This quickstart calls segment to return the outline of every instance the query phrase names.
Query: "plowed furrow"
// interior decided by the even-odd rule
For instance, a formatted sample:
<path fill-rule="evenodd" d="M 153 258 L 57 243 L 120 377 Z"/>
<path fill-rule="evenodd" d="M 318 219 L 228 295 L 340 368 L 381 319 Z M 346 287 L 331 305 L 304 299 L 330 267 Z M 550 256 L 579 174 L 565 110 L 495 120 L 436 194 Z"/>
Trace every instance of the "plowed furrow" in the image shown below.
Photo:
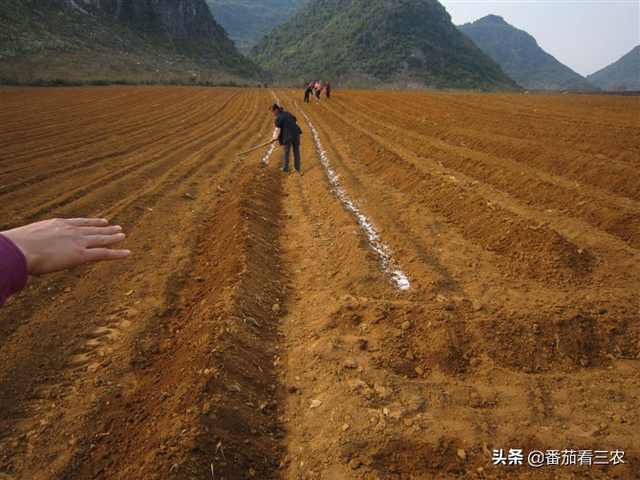
<path fill-rule="evenodd" d="M 228 181 L 227 176 L 235 176 L 239 167 L 229 149 L 239 151 L 254 140 L 257 132 L 266 132 L 269 128 L 262 117 L 255 115 L 257 107 L 255 96 L 247 107 L 238 108 L 238 111 L 250 112 L 238 125 L 242 126 L 241 132 L 233 131 L 229 134 L 220 137 L 200 149 L 189 154 L 190 160 L 181 163 L 180 168 L 176 167 L 161 176 L 150 187 L 149 182 L 138 189 L 138 194 L 129 196 L 122 201 L 116 202 L 97 214 L 119 221 L 126 225 L 133 223 L 134 219 L 139 217 L 140 213 L 132 214 L 134 210 L 143 211 L 142 216 L 150 211 L 148 205 L 154 205 L 162 198 L 179 186 L 185 185 L 188 181 L 199 175 L 210 179 L 213 186 L 218 190 L 221 185 Z M 185 190 L 184 195 L 191 194 Z"/>
<path fill-rule="evenodd" d="M 540 142 L 538 137 L 523 140 L 506 137 L 502 123 L 486 120 L 484 129 L 489 127 L 489 131 L 473 131 L 469 126 L 482 125 L 476 117 L 433 119 L 412 107 L 414 115 L 400 116 L 391 120 L 391 124 L 402 125 L 403 129 L 416 130 L 423 135 L 437 139 L 447 145 L 488 153 L 513 160 L 524 165 L 547 171 L 571 181 L 578 181 L 604 190 L 615 196 L 623 195 L 636 200 L 640 200 L 640 172 L 636 160 L 630 164 L 616 160 L 619 155 L 608 158 L 599 151 L 587 155 L 566 148 L 566 138 L 555 142 L 550 139 L 546 142 Z M 624 147 L 617 146 L 618 152 L 624 152 L 634 158 L 640 151 L 640 129 L 636 127 L 629 127 L 624 131 L 632 146 L 625 152 Z M 592 142 L 587 139 L 593 132 L 580 126 L 576 131 L 580 133 L 580 143 L 600 145 L 601 141 Z M 598 138 L 607 139 L 606 133 L 597 131 Z M 398 109 L 395 104 L 388 109 Z M 376 116 L 376 112 L 372 110 L 371 116 Z M 603 176 L 601 171 L 607 171 L 607 175 Z M 519 129 L 527 129 L 520 124 Z"/>
<path fill-rule="evenodd" d="M 148 129 L 143 125 L 133 125 L 127 129 L 128 136 L 124 136 L 125 131 L 109 135 L 109 139 L 102 142 L 96 142 L 82 141 L 85 147 L 81 150 L 68 146 L 60 148 L 63 155 L 56 157 L 49 151 L 50 164 L 69 163 L 64 160 L 70 149 L 74 149 L 74 158 L 89 156 L 90 159 L 72 163 L 62 168 L 47 168 L 44 173 L 30 178 L 22 178 L 17 182 L 0 189 L 0 194 L 16 191 L 47 179 L 51 179 L 59 175 L 74 171 L 112 159 L 126 156 L 133 160 L 133 154 L 161 139 L 164 143 L 172 138 L 178 138 L 182 135 L 200 123 L 209 121 L 223 111 L 231 100 L 227 99 L 216 106 L 204 117 L 197 117 L 200 111 L 206 107 L 193 111 L 188 108 L 183 109 L 183 116 L 177 116 L 176 120 L 167 124 L 161 123 L 156 120 L 148 123 Z M 114 143 L 120 144 L 125 142 L 126 150 L 113 150 Z M 104 155 L 95 156 L 94 151 L 107 151 Z M 215 124 L 210 126 L 215 129 Z M 31 167 L 26 167 L 31 172 Z M 189 111 L 189 115 L 184 114 Z M 171 129 L 176 126 L 181 127 Z"/>
<path fill-rule="evenodd" d="M 60 121 L 68 122 L 84 118 L 85 121 L 80 123 L 80 128 L 86 126 L 86 119 L 88 114 L 94 121 L 98 118 L 110 118 L 114 125 L 128 114 L 135 112 L 134 102 L 126 101 L 126 96 L 133 96 L 133 90 L 121 95 L 115 95 L 110 99 L 108 95 L 103 98 L 99 97 L 94 101 L 89 100 L 96 92 L 87 95 L 81 91 L 62 102 L 57 100 L 53 104 L 59 108 L 44 104 L 35 112 L 19 108 L 15 114 L 8 114 L 9 120 L 3 140 L 9 146 L 14 145 L 18 150 L 25 142 L 35 142 L 34 149 L 40 144 L 54 138 L 61 126 Z M 12 95 L 7 103 L 13 103 L 25 100 Z M 146 101 L 151 94 L 142 94 L 139 99 Z M 3 157 L 0 161 L 0 166 L 7 160 Z M 60 109 L 60 104 L 70 103 Z M 73 123 L 62 126 L 75 127 Z M 79 103 L 76 98 L 83 100 Z M 112 109 L 115 105 L 119 109 Z"/>
<path fill-rule="evenodd" d="M 243 124 L 241 120 L 234 122 L 235 130 L 222 129 L 225 133 L 215 142 L 186 156 L 170 174 L 125 201 L 107 209 L 126 225 L 133 245 L 129 247 L 145 255 L 145 261 L 137 263 L 133 270 L 125 265 L 114 265 L 116 271 L 127 276 L 129 286 L 139 281 L 134 298 L 129 297 L 124 309 L 117 307 L 124 290 L 116 296 L 111 282 L 111 293 L 99 288 L 95 292 L 113 300 L 116 313 L 111 320 L 107 319 L 106 328 L 114 334 L 99 340 L 108 351 L 129 352 L 123 357 L 112 357 L 115 371 L 119 372 L 118 388 L 112 390 L 108 385 L 104 394 L 107 398 L 120 388 L 128 388 L 133 367 L 140 364 L 141 356 L 130 364 L 128 359 L 135 359 L 140 345 L 135 338 L 159 338 L 154 315 L 169 307 L 182 283 L 185 270 L 192 260 L 190 252 L 194 242 L 190 236 L 202 223 L 203 214 L 212 211 L 208 200 L 221 195 L 220 185 L 227 189 L 237 174 L 237 163 L 228 161 L 236 151 L 251 142 L 257 133 L 266 127 L 264 115 L 256 115 L 258 93 L 246 91 L 243 95 L 244 104 L 236 104 L 235 108 L 250 122 Z M 20 404 L 23 412 L 37 411 L 41 406 L 38 396 L 54 391 L 62 398 L 57 415 L 74 405 L 72 413 L 57 417 L 61 438 L 65 439 L 64 429 L 76 428 L 79 422 L 88 422 L 84 428 L 86 437 L 77 443 L 77 449 L 54 449 L 56 461 L 49 465 L 49 472 L 73 471 L 81 467 L 74 462 L 91 452 L 88 442 L 95 442 L 93 436 L 104 432 L 96 430 L 96 407 L 103 408 L 104 402 L 94 404 L 89 398 L 76 395 L 66 387 L 83 378 L 84 367 L 68 369 L 70 359 L 66 344 L 51 336 L 48 342 L 29 338 L 33 333 L 20 329 L 15 332 L 10 344 L 3 345 L 3 371 L 8 375 L 16 368 L 26 368 L 30 375 L 22 375 L 24 381 L 33 385 L 36 396 Z M 15 354 L 15 346 L 30 341 L 42 342 L 53 358 L 68 359 L 54 366 L 65 372 L 58 379 L 61 383 L 42 384 L 42 367 L 34 367 L 31 361 L 42 361 L 35 358 L 25 358 Z M 77 285 L 73 276 L 62 275 L 77 294 L 91 287 L 81 282 Z M 13 464 L 28 476 L 38 464 L 20 461 Z M 104 322 L 104 317 L 93 311 L 91 323 L 80 328 L 89 335 L 93 324 Z M 77 318 L 88 315 L 85 305 L 75 311 L 73 304 L 67 306 L 69 314 Z M 136 304 L 135 311 L 144 312 L 134 326 L 129 321 L 132 303 Z M 21 383 L 5 391 L 5 395 L 15 395 L 20 391 L 19 399 L 26 391 Z M 60 279 L 56 282 L 44 282 L 40 287 L 47 291 L 47 285 L 58 294 Z M 152 207 L 142 213 L 131 204 L 140 201 Z M 98 351 L 90 350 L 82 354 L 99 361 Z M 93 202 L 84 208 L 101 209 L 101 204 Z M 44 307 L 39 313 L 43 319 L 51 315 Z M 185 199 L 181 196 L 188 191 L 196 200 Z M 50 327 L 40 330 L 40 335 L 50 335 Z M 29 423 L 23 424 L 5 428 L 29 428 Z M 53 304 L 48 308 L 60 309 L 66 306 Z M 53 444 L 45 444 L 51 456 Z M 145 247 L 154 244 L 152 253 Z M 33 318 L 32 323 L 37 325 L 40 320 Z"/>
<path fill-rule="evenodd" d="M 134 98 L 145 104 L 151 103 L 155 92 L 151 90 L 135 90 L 128 87 L 117 87 L 113 89 L 99 92 L 95 89 L 75 88 L 64 89 L 62 93 L 58 96 L 44 88 L 41 95 L 33 99 L 33 92 L 29 93 L 17 91 L 11 93 L 4 102 L 3 108 L 7 115 L 7 129 L 9 139 L 14 134 L 19 137 L 44 134 L 62 118 L 74 118 L 81 117 L 83 113 L 92 115 L 98 112 L 109 111 L 110 115 L 117 117 L 117 112 L 109 109 L 115 105 L 121 106 L 125 109 L 123 113 L 134 111 L 134 103 L 130 100 Z M 187 97 L 189 92 L 182 92 Z"/>
<path fill-rule="evenodd" d="M 530 102 L 520 96 L 512 95 L 498 96 L 491 102 L 482 101 L 480 97 L 469 95 L 442 94 L 429 96 L 427 101 L 409 101 L 402 95 L 394 106 L 415 113 L 418 118 L 427 118 L 432 126 L 447 123 L 473 131 L 495 134 L 521 140 L 537 141 L 543 136 L 549 143 L 585 154 L 588 158 L 606 155 L 637 169 L 638 140 L 640 131 L 637 121 L 624 107 L 630 102 L 637 102 L 637 99 L 611 99 L 611 104 L 598 109 L 598 115 L 594 115 L 594 102 L 596 108 L 600 106 L 589 97 L 582 96 L 568 98 L 563 109 L 562 99 L 551 96 L 538 96 Z M 506 113 L 512 121 L 503 123 L 499 120 Z M 588 141 L 591 134 L 599 137 L 597 142 Z M 384 105 L 391 107 L 388 102 L 382 101 Z"/>
<path fill-rule="evenodd" d="M 495 260 L 490 252 L 483 251 L 483 247 L 470 244 L 450 230 L 441 219 L 433 219 L 433 214 L 416 200 L 414 196 L 391 191 L 387 184 L 371 177 L 371 173 L 356 162 L 358 158 L 345 138 L 324 127 L 317 127 L 323 134 L 323 142 L 326 146 L 331 163 L 336 163 L 338 172 L 348 191 L 353 191 L 359 206 L 366 213 L 371 211 L 370 218 L 381 229 L 382 240 L 389 243 L 397 254 L 402 266 L 412 280 L 412 290 L 432 290 L 470 301 L 475 305 L 506 301 L 499 289 L 486 288 L 481 291 L 477 288 L 477 278 L 480 268 L 487 283 L 503 281 L 504 272 L 491 267 Z M 451 258 L 449 252 L 442 251 L 444 246 L 456 253 L 456 258 Z M 343 167 L 352 161 L 353 170 Z M 306 107 L 306 111 L 314 112 L 313 107 Z M 322 117 L 319 124 L 323 125 Z"/>
<path fill-rule="evenodd" d="M 193 131 L 184 137 L 178 136 L 175 143 L 169 142 L 170 136 L 166 137 L 150 148 L 143 148 L 132 162 L 126 162 L 112 173 L 99 176 L 96 180 L 91 177 L 92 169 L 88 169 L 89 174 L 85 178 L 83 187 L 76 189 L 62 198 L 58 195 L 55 200 L 47 202 L 41 200 L 39 208 L 34 211 L 28 209 L 18 213 L 21 218 L 38 218 L 46 213 L 66 206 L 89 194 L 106 190 L 107 194 L 114 191 L 108 186 L 123 177 L 128 178 L 134 171 L 139 174 L 139 179 L 143 180 L 148 174 L 152 178 L 157 175 L 150 170 L 145 175 L 144 171 L 150 168 L 162 172 L 176 163 L 176 159 L 194 147 L 207 145 L 215 134 L 208 131 L 203 135 L 200 131 Z M 243 110 L 236 110 L 231 121 L 241 121 L 240 114 Z M 245 118 L 249 117 L 245 113 Z M 175 148 L 176 143 L 179 147 Z"/>
<path fill-rule="evenodd" d="M 162 117 L 146 115 L 140 117 L 132 116 L 125 121 L 117 119 L 110 121 L 98 120 L 88 123 L 84 121 L 81 126 L 73 125 L 57 125 L 57 131 L 53 134 L 56 138 L 53 148 L 50 141 L 46 148 L 46 159 L 56 159 L 55 154 L 62 152 L 68 154 L 72 150 L 78 155 L 82 155 L 84 150 L 89 151 L 95 151 L 95 147 L 99 146 L 108 150 L 113 142 L 129 141 L 133 137 L 138 137 L 145 133 L 153 133 L 159 127 L 167 129 L 172 126 L 176 130 L 183 129 L 189 118 L 194 116 L 198 109 L 197 97 L 192 97 L 193 103 L 186 103 L 182 105 L 182 109 L 178 110 L 173 114 L 166 112 L 162 115 L 173 119 L 173 121 L 163 122 Z M 31 170 L 34 164 L 41 168 L 42 161 L 38 161 L 42 154 L 33 155 L 33 151 L 28 151 L 23 165 L 10 171 Z M 102 139 L 102 145 L 95 138 L 91 138 L 90 132 L 94 132 L 95 130 Z M 64 144 L 67 135 L 71 139 L 69 144 Z M 112 126 L 124 123 L 124 127 L 119 128 Z M 192 116 L 184 115 L 191 110 Z M 11 165 L 15 163 L 16 159 L 12 158 Z M 142 127 L 149 126 L 145 131 Z"/>
<path fill-rule="evenodd" d="M 465 147 L 444 144 L 436 138 L 425 137 L 416 129 L 412 130 L 394 125 L 392 116 L 379 112 L 361 111 L 354 110 L 340 102 L 341 119 L 353 126 L 366 127 L 371 131 L 388 138 L 393 137 L 395 143 L 411 150 L 424 160 L 413 165 L 427 171 L 433 171 L 435 162 L 444 167 L 453 169 L 452 174 L 459 178 L 461 173 L 469 177 L 468 181 L 478 180 L 489 184 L 518 198 L 532 206 L 538 205 L 541 210 L 552 209 L 559 210 L 568 215 L 580 218 L 605 231 L 625 240 L 635 247 L 640 246 L 640 203 L 608 194 L 595 195 L 559 177 L 551 176 L 538 169 L 526 168 L 509 158 L 500 158 L 495 155 L 469 149 Z"/>
<path fill-rule="evenodd" d="M 506 261 L 506 268 L 514 273 L 524 273 L 539 280 L 548 279 L 558 282 L 571 281 L 582 281 L 584 273 L 589 270 L 589 259 L 563 237 L 547 227 L 534 224 L 509 211 L 495 206 L 468 189 L 462 188 L 455 179 L 436 177 L 415 167 L 403 156 L 365 130 L 357 130 L 339 120 L 333 115 L 323 115 L 321 124 L 330 126 L 332 132 L 327 135 L 350 145 L 350 155 L 343 156 L 345 164 L 357 162 L 367 167 L 370 173 L 383 182 L 419 200 L 457 227 L 464 237 L 495 253 Z M 463 213 L 471 216 L 476 220 L 471 224 L 461 218 Z"/>
<path fill-rule="evenodd" d="M 238 478 L 250 470 L 262 478 L 271 478 L 280 461 L 281 447 L 277 439 L 282 432 L 278 420 L 278 381 L 271 361 L 277 350 L 277 316 L 270 307 L 281 301 L 282 291 L 279 268 L 272 249 L 276 242 L 280 212 L 280 180 L 274 171 L 259 170 L 252 166 L 245 169 L 229 193 L 218 204 L 199 240 L 201 255 L 194 273 L 199 280 L 188 282 L 174 320 L 169 321 L 169 331 L 156 340 L 168 345 L 165 351 L 137 367 L 138 387 L 135 392 L 115 401 L 104 414 L 97 431 L 110 431 L 85 458 L 78 458 L 79 471 L 74 478 L 126 478 L 166 474 L 170 469 L 172 474 L 205 478 L 213 473 L 219 477 Z M 190 404 L 177 423 L 170 412 Z M 153 466 L 143 460 L 149 451 L 156 452 Z M 185 432 L 189 448 L 175 446 L 185 444 Z M 174 455 L 166 456 L 164 451 L 172 451 Z"/>

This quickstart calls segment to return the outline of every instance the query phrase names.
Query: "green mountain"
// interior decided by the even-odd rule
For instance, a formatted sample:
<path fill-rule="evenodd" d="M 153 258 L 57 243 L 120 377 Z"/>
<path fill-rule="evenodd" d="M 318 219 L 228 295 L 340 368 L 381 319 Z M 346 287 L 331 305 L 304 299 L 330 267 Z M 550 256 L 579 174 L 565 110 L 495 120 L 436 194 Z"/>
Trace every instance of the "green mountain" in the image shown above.
<path fill-rule="evenodd" d="M 628 53 L 622 57 L 617 61 L 587 77 L 590 82 L 606 91 L 640 91 L 640 45 L 634 48 Z"/>
<path fill-rule="evenodd" d="M 181 83 L 237 81 L 243 78 L 256 78 L 259 68 L 240 54 L 224 30 L 214 19 L 204 0 L 0 0 L 0 79 L 5 82 L 118 82 Z"/>
<path fill-rule="evenodd" d="M 310 0 L 206 0 L 215 18 L 225 29 L 238 48 L 240 52 L 246 53 L 265 35 L 274 27 L 282 23 L 289 18 L 302 6 Z"/>
<path fill-rule="evenodd" d="M 251 50 L 250 57 L 281 81 L 299 83 L 313 78 L 360 86 L 387 84 L 423 86 L 442 89 L 515 90 L 519 88 L 497 65 L 454 26 L 448 13 L 437 0 L 312 0 L 295 13 L 289 20 L 272 30 Z"/>
<path fill-rule="evenodd" d="M 459 26 L 460 30 L 502 67 L 507 74 L 526 89 L 540 91 L 592 91 L 597 90 L 583 77 L 558 61 L 552 56 L 539 47 L 534 37 L 525 32 L 514 27 L 506 22 L 501 16 L 489 15 L 474 22 Z"/>

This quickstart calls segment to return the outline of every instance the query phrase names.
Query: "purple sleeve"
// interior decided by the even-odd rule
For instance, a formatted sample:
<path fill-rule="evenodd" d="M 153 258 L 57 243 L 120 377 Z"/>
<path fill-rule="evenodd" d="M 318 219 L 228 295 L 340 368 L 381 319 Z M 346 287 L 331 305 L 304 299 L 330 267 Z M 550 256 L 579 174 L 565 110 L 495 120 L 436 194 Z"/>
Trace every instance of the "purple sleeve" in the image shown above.
<path fill-rule="evenodd" d="M 28 276 L 28 267 L 26 259 L 21 250 L 8 238 L 0 234 L 0 308 L 3 304 L 7 297 L 18 292 L 26 285 Z"/>

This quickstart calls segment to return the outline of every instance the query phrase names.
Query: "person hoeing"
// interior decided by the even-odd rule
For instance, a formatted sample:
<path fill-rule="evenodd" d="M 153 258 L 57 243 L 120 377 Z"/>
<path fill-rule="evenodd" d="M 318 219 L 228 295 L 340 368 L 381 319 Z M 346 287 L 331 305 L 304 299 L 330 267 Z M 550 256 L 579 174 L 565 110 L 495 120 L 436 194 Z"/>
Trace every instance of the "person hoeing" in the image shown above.
<path fill-rule="evenodd" d="M 300 155 L 300 136 L 303 132 L 298 125 L 296 117 L 275 103 L 269 107 L 275 118 L 275 128 L 271 144 L 278 140 L 279 144 L 283 146 L 283 165 L 282 172 L 289 172 L 289 161 L 291 148 L 293 145 L 294 157 L 294 167 L 296 171 L 302 175 Z"/>

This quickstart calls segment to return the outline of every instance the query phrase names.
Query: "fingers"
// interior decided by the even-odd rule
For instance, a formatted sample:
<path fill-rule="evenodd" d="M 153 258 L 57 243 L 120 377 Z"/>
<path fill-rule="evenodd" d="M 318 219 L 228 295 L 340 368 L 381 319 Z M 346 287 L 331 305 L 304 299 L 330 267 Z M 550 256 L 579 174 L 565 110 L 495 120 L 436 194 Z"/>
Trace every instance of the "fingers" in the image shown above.
<path fill-rule="evenodd" d="M 85 248 L 91 248 L 106 247 L 114 245 L 121 242 L 125 240 L 126 236 L 123 232 L 110 235 L 91 235 L 83 237 Z"/>
<path fill-rule="evenodd" d="M 131 251 L 127 250 L 112 250 L 104 248 L 94 248 L 86 250 L 86 259 L 91 262 L 98 261 L 119 260 L 127 257 L 131 255 Z"/>
<path fill-rule="evenodd" d="M 114 226 L 104 227 L 80 227 L 80 233 L 85 236 L 94 235 L 112 235 L 117 234 L 122 232 L 122 227 L 118 225 Z"/>
<path fill-rule="evenodd" d="M 94 218 L 72 218 L 70 219 L 63 219 L 66 223 L 72 226 L 83 227 L 103 227 L 108 225 L 108 220 L 101 218 L 100 219 Z"/>
<path fill-rule="evenodd" d="M 109 226 L 107 219 L 87 218 L 74 218 L 65 220 L 69 226 L 78 227 L 77 231 L 81 236 L 81 243 L 85 248 L 85 255 L 86 261 L 116 260 L 129 256 L 131 252 L 128 250 L 109 250 L 108 247 L 118 244 L 125 240 L 126 236 L 122 231 L 122 227 L 118 225 L 113 226 Z"/>

